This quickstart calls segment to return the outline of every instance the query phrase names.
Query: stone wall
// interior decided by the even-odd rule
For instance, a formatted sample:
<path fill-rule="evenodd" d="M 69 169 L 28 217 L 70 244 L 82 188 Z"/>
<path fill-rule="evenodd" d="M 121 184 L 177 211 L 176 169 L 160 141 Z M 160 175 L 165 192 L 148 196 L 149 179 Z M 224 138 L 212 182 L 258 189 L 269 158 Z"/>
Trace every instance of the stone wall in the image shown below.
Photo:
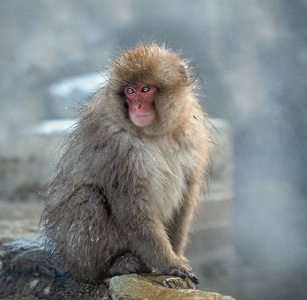
<path fill-rule="evenodd" d="M 229 123 L 221 119 L 213 119 L 211 131 L 213 135 L 214 142 L 217 144 L 212 151 L 213 166 L 213 177 L 209 185 L 209 192 L 206 199 L 199 206 L 193 228 L 190 234 L 190 242 L 187 248 L 186 253 L 196 274 L 200 277 L 200 287 L 207 290 L 218 291 L 222 293 L 229 293 L 233 295 L 236 289 L 236 265 L 234 239 L 234 221 L 233 217 L 234 195 L 234 167 L 233 146 L 234 139 L 232 129 Z"/>

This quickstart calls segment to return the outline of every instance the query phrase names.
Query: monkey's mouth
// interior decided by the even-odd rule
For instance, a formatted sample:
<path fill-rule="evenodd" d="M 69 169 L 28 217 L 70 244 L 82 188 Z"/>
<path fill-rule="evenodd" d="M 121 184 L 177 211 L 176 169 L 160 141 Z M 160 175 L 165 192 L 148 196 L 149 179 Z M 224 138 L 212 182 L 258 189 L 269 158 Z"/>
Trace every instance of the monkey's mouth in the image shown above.
<path fill-rule="evenodd" d="M 145 117 L 150 117 L 153 115 L 151 114 L 148 114 L 144 115 L 139 115 L 133 116 L 133 120 L 135 118 L 145 118 L 143 117 L 147 118 Z"/>
<path fill-rule="evenodd" d="M 152 113 L 148 114 L 147 114 L 131 116 L 131 119 L 134 124 L 141 127 L 148 125 L 152 122 L 154 117 Z"/>

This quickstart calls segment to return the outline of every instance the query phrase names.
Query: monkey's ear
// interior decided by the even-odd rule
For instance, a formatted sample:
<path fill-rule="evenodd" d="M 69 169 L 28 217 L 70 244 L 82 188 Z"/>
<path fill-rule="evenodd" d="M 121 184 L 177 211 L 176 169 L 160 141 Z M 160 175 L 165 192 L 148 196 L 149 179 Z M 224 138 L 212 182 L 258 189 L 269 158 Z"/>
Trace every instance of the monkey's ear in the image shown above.
<path fill-rule="evenodd" d="M 183 81 L 187 81 L 188 80 L 187 69 L 185 65 L 184 64 L 180 64 L 179 67 L 179 73 L 181 77 L 181 78 Z"/>

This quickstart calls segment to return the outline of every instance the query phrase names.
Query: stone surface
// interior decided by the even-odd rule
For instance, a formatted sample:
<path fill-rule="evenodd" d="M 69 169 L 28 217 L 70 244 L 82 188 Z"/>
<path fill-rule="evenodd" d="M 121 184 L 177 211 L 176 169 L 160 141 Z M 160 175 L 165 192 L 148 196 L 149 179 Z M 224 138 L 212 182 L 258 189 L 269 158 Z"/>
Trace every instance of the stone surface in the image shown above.
<path fill-rule="evenodd" d="M 20 200 L 24 201 L 37 199 L 39 191 L 43 185 L 47 183 L 51 172 L 54 168 L 58 158 L 58 153 L 61 141 L 76 121 L 74 120 L 53 120 L 42 122 L 24 135 L 1 144 L 0 151 L 0 200 L 18 201 Z"/>
<path fill-rule="evenodd" d="M 216 300 L 233 300 L 235 299 L 229 296 L 225 296 L 215 293 L 206 292 L 192 289 L 187 287 L 189 284 L 191 288 L 193 283 L 188 283 L 183 279 L 165 276 L 147 276 L 145 277 L 135 274 L 123 276 L 115 276 L 110 280 L 109 291 L 112 299 L 117 300 L 123 299 L 128 300 L 142 299 L 155 300 L 175 300 L 179 299 Z"/>
<path fill-rule="evenodd" d="M 24 202 L 15 202 L 11 203 L 2 201 L 0 201 L 0 245 L 7 242 L 18 240 L 31 240 L 35 239 L 39 237 L 40 231 L 38 227 L 39 220 L 43 207 L 42 203 L 38 203 L 37 201 L 22 203 Z"/>
<path fill-rule="evenodd" d="M 0 298 L 11 299 L 100 299 L 124 300 L 145 299 L 159 299 L 163 300 L 190 299 L 225 300 L 233 300 L 233 298 L 228 296 L 196 290 L 194 284 L 189 280 L 184 280 L 180 278 L 171 276 L 163 276 L 155 274 L 147 274 L 139 275 L 133 274 L 121 276 L 116 276 L 110 279 L 105 280 L 99 284 L 95 285 L 77 282 L 68 274 L 62 271 L 52 254 L 45 252 L 38 242 L 30 241 L 17 241 L 4 244 L 0 247 Z"/>

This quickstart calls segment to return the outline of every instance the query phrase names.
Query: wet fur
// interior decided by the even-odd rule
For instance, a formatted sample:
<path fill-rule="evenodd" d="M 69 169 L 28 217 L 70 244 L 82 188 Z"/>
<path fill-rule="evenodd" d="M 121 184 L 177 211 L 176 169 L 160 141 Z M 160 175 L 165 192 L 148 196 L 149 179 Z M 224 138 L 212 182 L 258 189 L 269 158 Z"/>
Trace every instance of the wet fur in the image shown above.
<path fill-rule="evenodd" d="M 82 117 L 66 141 L 64 153 L 56 169 L 53 180 L 44 188 L 45 200 L 45 207 L 41 220 L 43 226 L 47 249 L 54 251 L 63 261 L 72 275 L 81 280 L 93 282 L 103 277 L 134 272 L 154 271 L 166 274 L 189 274 L 190 270 L 184 257 L 183 252 L 191 219 L 210 169 L 209 145 L 210 137 L 206 125 L 207 121 L 195 95 L 195 87 L 187 63 L 171 50 L 153 44 L 139 46 L 134 49 L 127 50 L 111 63 L 109 81 L 107 85 L 97 92 L 82 113 Z M 130 121 L 122 91 L 126 84 L 137 84 L 141 82 L 155 83 L 160 89 L 154 105 L 159 116 L 154 123 L 144 128 L 138 128 Z"/>

